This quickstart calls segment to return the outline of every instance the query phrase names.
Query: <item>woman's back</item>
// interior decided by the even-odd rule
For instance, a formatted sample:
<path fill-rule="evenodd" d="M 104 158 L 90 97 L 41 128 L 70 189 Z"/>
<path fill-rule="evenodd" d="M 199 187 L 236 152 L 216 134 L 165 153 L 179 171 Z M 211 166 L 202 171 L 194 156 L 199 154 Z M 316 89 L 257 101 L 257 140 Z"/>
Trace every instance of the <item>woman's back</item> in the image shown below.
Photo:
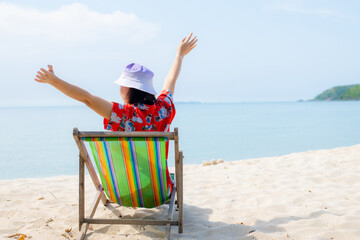
<path fill-rule="evenodd" d="M 163 132 L 169 131 L 170 125 L 176 113 L 173 101 L 172 94 L 170 91 L 163 90 L 153 104 L 145 104 L 141 103 L 133 104 L 127 104 L 123 105 L 118 103 L 113 102 L 112 112 L 110 119 L 104 118 L 104 129 L 114 131 L 159 131 Z"/>

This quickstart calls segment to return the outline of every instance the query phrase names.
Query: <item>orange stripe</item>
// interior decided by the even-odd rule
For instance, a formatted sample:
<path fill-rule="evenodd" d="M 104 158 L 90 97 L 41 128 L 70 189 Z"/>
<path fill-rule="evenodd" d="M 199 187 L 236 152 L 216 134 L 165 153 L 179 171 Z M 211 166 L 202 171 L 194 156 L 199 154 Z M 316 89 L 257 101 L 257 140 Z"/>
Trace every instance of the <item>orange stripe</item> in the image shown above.
<path fill-rule="evenodd" d="M 124 157 L 124 161 L 125 163 L 127 176 L 128 182 L 129 187 L 132 201 L 132 205 L 135 207 L 138 207 L 139 205 L 138 201 L 137 200 L 137 192 L 136 190 L 134 181 L 135 181 L 134 173 L 132 171 L 130 150 L 129 146 L 129 142 L 125 139 L 124 138 L 121 142 L 121 145 Z"/>
<path fill-rule="evenodd" d="M 108 176 L 109 169 L 107 169 L 106 160 L 104 153 L 104 150 L 101 144 L 101 142 L 96 141 L 95 143 L 97 150 L 99 158 L 100 164 L 102 171 L 104 177 L 107 183 L 109 195 L 111 200 L 114 201 L 116 200 L 113 194 L 113 190 L 111 187 L 111 181 L 109 175 Z"/>

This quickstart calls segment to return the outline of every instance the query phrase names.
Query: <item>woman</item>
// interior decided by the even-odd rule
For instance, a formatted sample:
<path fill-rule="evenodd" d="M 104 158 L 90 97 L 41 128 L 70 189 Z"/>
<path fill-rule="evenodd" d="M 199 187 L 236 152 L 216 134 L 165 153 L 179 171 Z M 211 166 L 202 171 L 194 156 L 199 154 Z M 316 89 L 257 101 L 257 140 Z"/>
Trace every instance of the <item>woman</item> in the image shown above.
<path fill-rule="evenodd" d="M 196 47 L 197 37 L 192 37 L 192 32 L 188 38 L 184 37 L 178 47 L 175 60 L 165 80 L 161 94 L 155 100 L 155 91 L 152 85 L 153 73 L 145 67 L 134 63 L 127 65 L 121 76 L 115 83 L 120 85 L 120 94 L 124 102 L 124 106 L 118 103 L 108 101 L 93 95 L 86 91 L 62 80 L 55 75 L 52 66 L 48 64 L 48 71 L 42 68 L 37 73 L 35 80 L 41 83 L 48 83 L 70 97 L 84 103 L 90 108 L 104 118 L 104 128 L 108 130 L 117 131 L 168 131 L 175 114 L 175 110 L 172 97 L 175 88 L 175 84 L 181 69 L 182 60 L 190 51 Z"/>

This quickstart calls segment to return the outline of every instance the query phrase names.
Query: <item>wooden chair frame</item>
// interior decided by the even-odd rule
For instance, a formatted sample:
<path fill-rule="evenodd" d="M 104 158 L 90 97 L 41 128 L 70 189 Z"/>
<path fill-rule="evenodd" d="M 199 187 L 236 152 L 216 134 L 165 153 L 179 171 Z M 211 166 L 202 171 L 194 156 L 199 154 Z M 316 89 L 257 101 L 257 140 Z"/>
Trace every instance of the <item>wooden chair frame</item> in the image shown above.
<path fill-rule="evenodd" d="M 178 128 L 174 128 L 174 132 L 129 132 L 85 131 L 80 132 L 77 128 L 73 128 L 73 136 L 79 149 L 79 230 L 80 232 L 77 238 L 81 240 L 85 238 L 87 230 L 91 224 L 115 224 L 138 225 L 165 225 L 165 238 L 170 239 L 171 226 L 177 225 L 179 234 L 183 232 L 183 152 L 179 150 L 179 143 Z M 168 214 L 166 220 L 125 219 L 107 219 L 93 218 L 100 200 L 101 200 L 104 205 L 109 208 L 109 203 L 113 203 L 106 196 L 103 188 L 97 175 L 84 143 L 81 137 L 166 137 L 170 140 L 174 140 L 175 162 L 175 188 L 170 197 Z M 88 214 L 85 218 L 85 176 L 84 178 L 85 165 L 97 191 L 97 194 Z M 175 204 L 178 211 L 178 219 L 174 220 L 173 216 L 175 210 L 174 206 Z M 175 202 L 175 191 L 177 200 Z"/>

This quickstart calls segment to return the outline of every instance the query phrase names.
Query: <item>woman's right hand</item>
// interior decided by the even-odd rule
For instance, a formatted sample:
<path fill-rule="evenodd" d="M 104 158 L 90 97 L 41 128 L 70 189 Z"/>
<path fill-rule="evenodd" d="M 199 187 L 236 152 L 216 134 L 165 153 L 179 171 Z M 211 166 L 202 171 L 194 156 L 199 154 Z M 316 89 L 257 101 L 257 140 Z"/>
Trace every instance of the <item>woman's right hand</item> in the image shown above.
<path fill-rule="evenodd" d="M 54 74 L 53 67 L 50 65 L 48 65 L 48 71 L 42 68 L 38 71 L 36 76 L 35 81 L 42 83 L 48 83 L 66 95 L 72 98 L 85 104 L 94 111 L 105 118 L 110 119 L 112 111 L 112 106 L 114 105 L 110 102 L 99 97 L 93 95 L 81 88 L 71 84 L 59 78 Z"/>
<path fill-rule="evenodd" d="M 39 69 L 42 71 L 38 71 L 36 76 L 34 80 L 41 83 L 52 83 L 58 79 L 56 75 L 54 73 L 52 65 L 48 65 L 48 71 L 43 68 Z"/>
<path fill-rule="evenodd" d="M 178 55 L 181 57 L 183 57 L 189 53 L 190 51 L 196 47 L 196 43 L 198 40 L 196 36 L 192 38 L 193 33 L 192 32 L 186 40 L 186 36 L 184 37 L 178 47 L 177 54 Z"/>

